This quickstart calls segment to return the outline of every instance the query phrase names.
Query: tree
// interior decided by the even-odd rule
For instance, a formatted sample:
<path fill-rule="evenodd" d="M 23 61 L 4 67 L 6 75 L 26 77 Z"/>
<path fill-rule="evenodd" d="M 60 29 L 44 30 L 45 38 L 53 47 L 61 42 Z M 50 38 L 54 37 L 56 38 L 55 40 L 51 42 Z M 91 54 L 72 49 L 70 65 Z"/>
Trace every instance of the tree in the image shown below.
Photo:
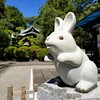
<path fill-rule="evenodd" d="M 4 48 L 10 45 L 10 40 L 11 40 L 9 35 L 6 31 L 2 30 L 0 30 L 0 48 Z"/>
<path fill-rule="evenodd" d="M 83 10 L 83 16 L 84 14 L 83 18 L 84 17 L 93 12 L 97 9 L 100 8 L 100 2 L 96 2 L 90 5 L 87 5 Z"/>
<path fill-rule="evenodd" d="M 46 4 L 40 8 L 40 10 L 39 15 L 37 19 L 36 24 L 40 26 L 41 32 L 44 36 L 44 40 L 45 38 L 46 37 L 52 32 L 54 27 L 54 23 L 55 17 L 59 17 L 64 18 L 64 17 L 69 10 L 75 11 L 74 10 L 72 4 L 67 0 L 47 0 Z M 67 8 L 64 8 L 65 7 Z"/>
<path fill-rule="evenodd" d="M 85 44 L 86 41 L 89 41 L 87 39 L 90 38 L 90 34 L 92 36 L 91 38 L 93 39 L 91 42 L 93 42 L 94 39 L 93 39 L 93 37 L 91 32 L 88 32 L 87 30 L 85 30 L 82 28 L 79 27 L 79 28 L 78 28 L 73 32 L 73 35 L 75 37 L 75 39 L 78 44 L 81 48 L 84 48 L 85 47 L 85 45 L 87 45 L 87 44 Z M 98 9 L 100 6 L 99 6 L 100 4 L 99 2 L 95 2 L 95 3 L 87 5 L 82 9 L 82 12 L 79 12 L 79 14 L 77 14 L 77 21 L 81 20 L 83 18 L 96 10 L 95 10 Z M 91 47 L 88 45 L 89 47 Z M 85 45 L 84 45 L 85 44 Z"/>
<path fill-rule="evenodd" d="M 84 48 L 84 44 L 88 36 L 88 31 L 87 33 L 84 29 L 83 31 L 83 28 L 79 27 L 79 28 L 73 31 L 73 35 L 75 39 L 77 44 L 82 48 Z"/>
<path fill-rule="evenodd" d="M 8 46 L 10 45 L 10 41 L 11 41 L 10 37 L 10 33 L 13 32 L 6 27 L 5 26 L 6 21 L 3 19 L 1 19 L 0 22 L 0 48 L 4 48 L 3 49 Z"/>
<path fill-rule="evenodd" d="M 25 23 L 24 18 L 21 12 L 16 8 L 11 6 L 6 6 L 5 8 L 5 0 L 1 0 L 0 3 L 0 13 L 1 11 L 0 16 L 0 39 L 1 37 L 0 44 L 0 48 L 4 48 L 10 45 L 10 39 L 11 41 L 10 37 L 12 33 L 17 32 L 18 32 L 18 27 L 25 27 L 26 24 Z"/>
<path fill-rule="evenodd" d="M 36 43 L 34 43 L 40 47 L 43 47 L 44 45 L 43 46 L 44 38 L 42 34 L 37 34 L 37 36 L 35 40 Z"/>
<path fill-rule="evenodd" d="M 0 18 L 3 18 L 4 14 L 5 4 L 5 0 L 0 0 Z"/>
<path fill-rule="evenodd" d="M 9 29 L 14 30 L 12 31 L 17 32 L 16 27 L 25 27 L 26 24 L 24 18 L 22 14 L 18 9 L 13 6 L 6 6 L 5 9 L 5 18 L 6 22 L 7 22 L 5 26 Z"/>
<path fill-rule="evenodd" d="M 28 17 L 24 18 L 26 23 L 27 24 L 31 25 L 35 23 L 36 17 L 37 16 L 32 16 L 34 17 Z"/>

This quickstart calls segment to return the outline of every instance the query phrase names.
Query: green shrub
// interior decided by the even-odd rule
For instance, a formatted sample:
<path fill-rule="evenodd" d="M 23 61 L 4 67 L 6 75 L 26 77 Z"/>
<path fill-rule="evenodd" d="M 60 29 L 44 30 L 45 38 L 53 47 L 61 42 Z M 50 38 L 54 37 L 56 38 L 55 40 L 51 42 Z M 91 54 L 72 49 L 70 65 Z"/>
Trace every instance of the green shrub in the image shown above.
<path fill-rule="evenodd" d="M 24 37 L 18 41 L 18 45 L 23 46 L 24 44 L 24 40 L 28 39 L 27 40 L 29 41 L 29 45 L 35 45 L 36 40 L 35 39 L 33 36 L 26 36 L 28 37 Z"/>
<path fill-rule="evenodd" d="M 37 52 L 40 47 L 36 46 L 31 46 L 29 47 L 30 51 L 29 55 L 31 59 L 32 60 L 37 59 L 37 55 L 36 57 Z"/>
<path fill-rule="evenodd" d="M 29 61 L 29 48 L 27 46 L 23 46 L 19 48 L 18 48 L 14 51 L 16 58 L 16 60 L 21 61 Z"/>
<path fill-rule="evenodd" d="M 37 34 L 36 41 L 35 40 L 36 45 L 40 46 L 41 48 L 43 46 L 44 42 L 44 36 L 41 34 Z"/>
<path fill-rule="evenodd" d="M 0 30 L 0 48 L 4 48 L 9 46 L 10 44 L 11 39 L 7 31 L 5 30 Z"/>
<path fill-rule="evenodd" d="M 48 52 L 47 48 L 40 48 L 39 50 L 38 48 L 37 54 L 37 58 L 39 61 L 43 61 L 46 54 L 47 56 Z"/>
<path fill-rule="evenodd" d="M 5 47 L 4 53 L 5 57 L 7 60 L 11 60 L 15 59 L 14 50 L 18 49 L 14 46 L 10 46 L 6 48 Z"/>
<path fill-rule="evenodd" d="M 25 56 L 28 57 L 29 57 L 30 50 L 29 47 L 25 46 L 24 46 L 20 47 L 20 48 L 25 50 L 26 52 Z"/>

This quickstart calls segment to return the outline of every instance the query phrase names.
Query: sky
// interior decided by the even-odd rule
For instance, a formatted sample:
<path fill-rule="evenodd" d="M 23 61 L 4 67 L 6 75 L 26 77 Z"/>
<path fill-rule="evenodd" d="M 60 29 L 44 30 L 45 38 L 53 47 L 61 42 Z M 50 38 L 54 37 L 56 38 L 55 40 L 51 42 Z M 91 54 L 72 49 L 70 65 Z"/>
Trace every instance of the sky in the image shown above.
<path fill-rule="evenodd" d="M 37 16 L 39 11 L 39 8 L 47 1 L 45 0 L 6 0 L 6 5 L 9 5 L 14 6 L 19 9 L 20 12 L 23 12 L 21 13 L 25 16 L 23 17 L 28 17 Z"/>

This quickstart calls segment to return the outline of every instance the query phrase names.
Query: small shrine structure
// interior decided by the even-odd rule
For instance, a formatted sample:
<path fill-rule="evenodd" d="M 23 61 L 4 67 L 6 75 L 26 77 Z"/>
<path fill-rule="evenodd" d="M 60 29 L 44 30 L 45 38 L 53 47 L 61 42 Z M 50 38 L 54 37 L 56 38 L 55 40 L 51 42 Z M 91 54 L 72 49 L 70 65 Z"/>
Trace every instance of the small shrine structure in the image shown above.
<path fill-rule="evenodd" d="M 31 27 L 26 28 L 28 29 L 22 30 L 21 31 L 18 35 L 19 36 L 17 36 L 13 34 L 11 35 L 12 41 L 12 45 L 16 45 L 18 41 L 24 37 L 26 37 L 26 39 L 22 42 L 24 42 L 24 45 L 29 46 L 30 43 L 28 39 L 27 38 L 27 36 L 33 36 L 35 38 L 39 32 L 40 31 L 33 26 L 29 26 Z"/>
<path fill-rule="evenodd" d="M 18 37 L 30 36 L 31 35 L 36 36 L 39 32 L 40 31 L 33 26 L 30 27 L 25 30 L 21 30 L 20 34 L 18 34 Z"/>

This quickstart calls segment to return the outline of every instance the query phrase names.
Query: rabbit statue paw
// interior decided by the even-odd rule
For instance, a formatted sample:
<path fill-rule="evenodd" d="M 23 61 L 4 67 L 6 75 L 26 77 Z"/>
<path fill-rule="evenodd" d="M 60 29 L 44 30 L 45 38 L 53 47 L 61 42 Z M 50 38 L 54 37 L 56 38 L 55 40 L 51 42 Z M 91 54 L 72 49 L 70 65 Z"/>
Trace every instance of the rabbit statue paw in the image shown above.
<path fill-rule="evenodd" d="M 96 87 L 97 85 L 91 82 L 83 80 L 81 80 L 76 86 L 76 90 L 83 93 L 89 92 L 92 88 Z"/>
<path fill-rule="evenodd" d="M 45 43 L 47 47 L 52 55 L 54 59 L 54 63 L 57 71 L 60 77 L 65 84 L 76 87 L 76 90 L 80 92 L 89 92 L 91 90 L 96 86 L 97 86 L 98 74 L 96 65 L 91 61 L 90 60 L 88 57 L 80 48 L 76 43 L 72 35 L 72 32 L 75 26 L 76 22 L 76 18 L 73 12 L 69 12 L 65 17 L 63 21 L 60 17 L 58 17 L 55 19 L 54 32 L 53 32 L 46 38 Z"/>

